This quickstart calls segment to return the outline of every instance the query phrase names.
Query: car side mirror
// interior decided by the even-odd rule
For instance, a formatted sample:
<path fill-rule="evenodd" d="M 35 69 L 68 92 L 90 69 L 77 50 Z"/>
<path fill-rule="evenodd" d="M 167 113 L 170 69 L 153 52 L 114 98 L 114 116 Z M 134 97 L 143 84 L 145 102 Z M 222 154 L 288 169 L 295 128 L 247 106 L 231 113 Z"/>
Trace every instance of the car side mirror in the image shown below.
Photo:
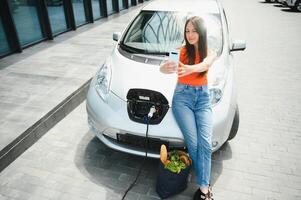
<path fill-rule="evenodd" d="M 114 32 L 113 35 L 113 39 L 114 41 L 118 41 L 121 36 L 121 32 Z"/>
<path fill-rule="evenodd" d="M 234 40 L 232 43 L 232 45 L 230 51 L 241 51 L 245 50 L 246 46 L 246 42 L 243 40 Z"/>

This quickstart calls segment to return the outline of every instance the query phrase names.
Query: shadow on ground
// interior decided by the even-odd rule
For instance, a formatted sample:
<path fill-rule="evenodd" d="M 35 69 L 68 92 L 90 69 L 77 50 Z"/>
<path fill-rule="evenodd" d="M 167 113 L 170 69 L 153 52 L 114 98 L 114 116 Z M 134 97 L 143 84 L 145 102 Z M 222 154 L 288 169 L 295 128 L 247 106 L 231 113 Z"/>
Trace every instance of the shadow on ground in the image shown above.
<path fill-rule="evenodd" d="M 211 179 L 211 183 L 214 187 L 215 182 L 217 181 L 219 177 L 222 173 L 223 169 L 223 161 L 226 160 L 230 160 L 232 157 L 232 153 L 231 146 L 227 141 L 219 150 L 213 153 L 212 158 L 212 170 Z"/>
<path fill-rule="evenodd" d="M 287 7 L 281 4 L 277 4 L 272 6 L 277 7 L 283 8 L 281 7 L 285 8 Z"/>
<path fill-rule="evenodd" d="M 127 199 L 160 199 L 155 190 L 157 168 L 159 163 L 159 159 L 146 158 L 146 160 L 142 157 L 127 154 L 113 150 L 107 147 L 96 137 L 89 131 L 82 139 L 78 146 L 75 158 L 75 163 L 81 172 L 83 174 L 90 180 L 96 184 L 104 188 L 107 192 L 107 199 L 121 199 L 125 191 L 134 180 L 139 170 L 140 166 L 144 163 L 140 176 L 137 183 L 127 195 Z M 213 154 L 212 167 L 212 174 L 211 183 L 213 186 L 222 172 L 223 168 L 223 160 L 227 159 L 231 159 L 232 154 L 230 146 L 226 143 L 221 149 Z M 192 170 L 187 189 L 178 195 L 171 198 L 173 199 L 191 199 L 197 187 L 195 181 L 194 173 Z"/>
<path fill-rule="evenodd" d="M 149 158 L 144 161 L 144 158 L 127 154 L 113 150 L 105 146 L 98 138 L 93 136 L 93 133 L 88 132 L 82 139 L 78 146 L 75 158 L 75 163 L 81 172 L 83 174 L 93 182 L 102 187 L 107 191 L 107 199 L 121 199 L 121 198 L 126 190 L 135 179 L 141 165 L 145 162 L 143 166 L 142 171 L 136 185 L 127 195 L 127 199 L 138 199 L 139 196 L 145 196 L 152 197 L 155 199 L 159 198 L 154 190 L 155 186 L 157 168 L 159 160 Z"/>
<path fill-rule="evenodd" d="M 282 9 L 280 10 L 284 12 L 295 13 L 301 13 L 301 12 L 294 10 L 290 8 L 285 8 L 287 9 Z"/>
<path fill-rule="evenodd" d="M 258 1 L 259 3 L 266 4 L 275 4 L 272 2 L 260 1 Z"/>

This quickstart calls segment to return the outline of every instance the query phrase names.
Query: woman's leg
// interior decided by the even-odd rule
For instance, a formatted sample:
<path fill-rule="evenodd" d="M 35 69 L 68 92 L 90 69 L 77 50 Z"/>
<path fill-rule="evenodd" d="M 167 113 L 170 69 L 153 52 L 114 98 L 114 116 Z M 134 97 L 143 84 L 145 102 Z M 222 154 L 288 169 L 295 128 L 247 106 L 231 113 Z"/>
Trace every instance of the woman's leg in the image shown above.
<path fill-rule="evenodd" d="M 183 134 L 186 146 L 187 146 L 189 155 L 192 160 L 192 163 L 196 172 L 199 171 L 196 167 L 198 166 L 196 165 L 198 157 L 197 159 L 198 150 L 197 147 L 198 147 L 197 140 L 197 130 L 195 120 L 194 113 L 185 102 L 186 101 L 177 101 L 177 98 L 174 98 L 172 108 L 173 114 L 182 133 Z"/>
<path fill-rule="evenodd" d="M 212 143 L 212 128 L 213 124 L 212 115 L 212 111 L 209 98 L 207 87 L 205 87 L 205 89 L 201 91 L 198 97 L 198 103 L 196 104 L 195 111 L 195 115 L 197 127 L 198 148 L 197 157 L 198 163 L 197 163 L 200 170 L 201 182 L 198 183 L 201 187 L 206 188 L 208 188 L 210 179 L 211 169 L 211 165 Z"/>
<path fill-rule="evenodd" d="M 192 109 L 191 111 L 191 99 L 188 97 L 182 94 L 177 94 L 175 93 L 173 100 L 172 108 L 173 114 L 182 133 L 184 137 L 185 143 L 188 149 L 189 155 L 193 162 L 193 164 L 196 174 L 197 180 L 199 176 L 200 177 L 198 174 L 198 169 L 196 164 L 198 159 L 197 152 L 198 152 L 197 148 L 198 146 L 197 141 L 197 129 L 195 121 L 195 115 L 193 111 Z"/>

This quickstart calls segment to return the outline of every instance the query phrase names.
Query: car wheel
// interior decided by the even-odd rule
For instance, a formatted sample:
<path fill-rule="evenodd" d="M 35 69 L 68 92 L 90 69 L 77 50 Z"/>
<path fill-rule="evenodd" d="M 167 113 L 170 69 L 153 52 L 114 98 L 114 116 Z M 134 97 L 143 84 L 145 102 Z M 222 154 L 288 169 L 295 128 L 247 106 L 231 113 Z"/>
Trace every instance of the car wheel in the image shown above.
<path fill-rule="evenodd" d="M 239 109 L 237 104 L 234 118 L 232 125 L 228 139 L 227 139 L 228 141 L 233 139 L 237 134 L 239 126 Z"/>
<path fill-rule="evenodd" d="M 301 12 L 301 1 L 299 0 L 297 1 L 296 2 L 294 6 L 294 10 L 297 11 Z"/>
<path fill-rule="evenodd" d="M 270 0 L 266 0 L 264 1 L 270 3 L 272 1 Z"/>

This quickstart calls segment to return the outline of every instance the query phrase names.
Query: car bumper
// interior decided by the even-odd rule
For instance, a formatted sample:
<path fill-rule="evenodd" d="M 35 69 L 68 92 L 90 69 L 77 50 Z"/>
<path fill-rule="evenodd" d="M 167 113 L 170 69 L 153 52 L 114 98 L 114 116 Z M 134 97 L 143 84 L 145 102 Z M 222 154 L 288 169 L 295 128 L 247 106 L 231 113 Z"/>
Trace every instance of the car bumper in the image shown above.
<path fill-rule="evenodd" d="M 120 142 L 119 137 L 127 135 L 136 140 L 135 137 L 137 137 L 137 141 L 145 138 L 146 132 L 146 125 L 134 122 L 129 119 L 127 112 L 127 102 L 121 99 L 112 92 L 110 92 L 105 103 L 100 97 L 94 87 L 94 78 L 91 83 L 87 96 L 86 105 L 88 116 L 88 122 L 92 131 L 104 144 L 113 149 L 124 152 L 141 156 L 145 156 L 145 147 L 142 145 L 134 145 L 127 143 Z M 213 127 L 212 148 L 213 152 L 220 148 L 225 141 L 227 141 L 234 117 L 236 105 L 236 94 L 232 84 L 233 82 L 233 76 L 229 74 L 227 83 L 224 90 L 223 98 L 218 104 L 213 107 Z M 160 124 L 156 125 L 149 125 L 148 137 L 153 141 L 159 143 L 167 143 L 170 148 L 185 148 L 183 136 L 173 116 L 171 108 L 169 109 L 166 115 Z M 159 149 L 150 149 L 148 151 L 148 157 L 159 158 Z"/>

